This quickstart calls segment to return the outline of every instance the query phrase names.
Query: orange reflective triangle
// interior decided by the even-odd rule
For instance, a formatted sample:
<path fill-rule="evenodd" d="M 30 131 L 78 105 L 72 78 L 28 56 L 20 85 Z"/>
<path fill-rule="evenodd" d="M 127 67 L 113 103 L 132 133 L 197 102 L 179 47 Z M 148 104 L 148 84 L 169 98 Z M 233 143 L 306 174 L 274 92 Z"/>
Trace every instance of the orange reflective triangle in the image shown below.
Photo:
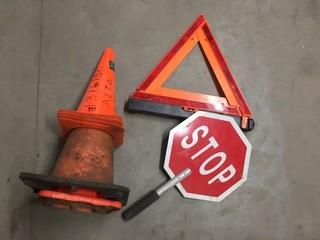
<path fill-rule="evenodd" d="M 253 126 L 252 114 L 233 76 L 203 15 L 200 15 L 155 68 L 151 72 L 143 82 L 139 85 L 134 93 L 130 96 L 129 100 L 128 109 L 132 111 L 142 111 L 159 113 L 169 115 L 185 117 L 198 110 L 208 111 L 235 116 L 240 119 L 240 126 L 246 130 L 251 130 Z M 176 70 L 179 65 L 188 55 L 197 44 L 199 44 L 208 66 L 215 75 L 216 79 L 214 80 L 224 96 L 216 96 L 177 89 L 164 87 L 164 83 L 168 80 L 171 74 Z M 181 110 L 172 110 L 179 108 Z"/>

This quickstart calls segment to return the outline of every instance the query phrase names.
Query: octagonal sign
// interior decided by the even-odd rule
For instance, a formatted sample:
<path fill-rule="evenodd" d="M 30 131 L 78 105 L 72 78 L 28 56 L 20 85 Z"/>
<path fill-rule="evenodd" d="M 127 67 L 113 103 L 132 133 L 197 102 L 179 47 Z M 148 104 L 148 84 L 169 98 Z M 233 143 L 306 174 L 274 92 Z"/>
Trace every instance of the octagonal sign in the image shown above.
<path fill-rule="evenodd" d="M 182 171 L 187 168 L 191 169 L 192 174 L 176 185 L 184 197 L 203 200 L 218 202 L 222 200 L 241 185 L 247 178 L 251 149 L 251 145 L 248 140 L 232 117 L 206 112 L 198 111 L 170 131 L 164 164 L 164 168 L 172 179 Z"/>

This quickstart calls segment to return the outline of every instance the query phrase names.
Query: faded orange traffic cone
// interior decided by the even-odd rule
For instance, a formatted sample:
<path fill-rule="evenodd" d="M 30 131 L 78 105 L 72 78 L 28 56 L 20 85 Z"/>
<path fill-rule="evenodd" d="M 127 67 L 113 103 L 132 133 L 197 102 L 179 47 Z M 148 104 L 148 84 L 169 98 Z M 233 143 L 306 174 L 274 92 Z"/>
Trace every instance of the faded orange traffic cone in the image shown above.
<path fill-rule="evenodd" d="M 26 173 L 21 173 L 20 177 L 25 184 L 33 188 L 43 202 L 56 207 L 88 212 L 99 212 L 106 213 L 123 207 L 127 202 L 129 191 L 127 188 L 113 184 L 113 148 L 120 146 L 123 142 L 124 135 L 123 120 L 121 116 L 117 115 L 115 99 L 116 85 L 114 66 L 114 59 L 115 57 L 113 49 L 107 48 L 102 55 L 95 72 L 77 110 L 75 111 L 62 109 L 58 111 L 58 118 L 62 136 L 65 140 L 64 146 L 61 152 L 50 176 Z"/>

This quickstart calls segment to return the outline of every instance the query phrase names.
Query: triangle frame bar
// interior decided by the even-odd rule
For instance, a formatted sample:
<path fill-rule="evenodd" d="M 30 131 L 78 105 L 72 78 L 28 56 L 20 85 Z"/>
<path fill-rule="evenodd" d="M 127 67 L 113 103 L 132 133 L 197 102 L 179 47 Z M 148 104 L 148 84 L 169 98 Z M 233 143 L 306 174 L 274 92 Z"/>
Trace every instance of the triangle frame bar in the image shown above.
<path fill-rule="evenodd" d="M 199 110 L 219 113 L 234 116 L 243 130 L 252 130 L 254 125 L 253 116 L 224 58 L 204 16 L 200 15 L 164 57 L 160 62 L 130 96 L 127 107 L 129 111 L 138 111 L 156 113 L 185 118 Z M 215 96 L 188 91 L 164 87 L 163 85 L 186 57 L 197 44 L 199 44 L 208 66 L 214 74 L 216 78 L 216 83 L 220 88 L 223 96 Z"/>

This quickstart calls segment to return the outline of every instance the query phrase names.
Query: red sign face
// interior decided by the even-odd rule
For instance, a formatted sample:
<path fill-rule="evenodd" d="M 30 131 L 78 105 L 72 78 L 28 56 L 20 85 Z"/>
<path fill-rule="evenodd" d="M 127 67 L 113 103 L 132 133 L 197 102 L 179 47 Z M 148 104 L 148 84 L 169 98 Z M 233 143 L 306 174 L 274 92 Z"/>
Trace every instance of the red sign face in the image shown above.
<path fill-rule="evenodd" d="M 164 168 L 171 178 L 172 178 L 188 167 L 193 173 L 176 186 L 185 197 L 203 200 L 218 202 L 222 200 L 242 184 L 247 178 L 251 149 L 251 145 L 248 140 L 232 117 L 206 112 L 199 111 L 171 130 L 169 136 Z"/>

